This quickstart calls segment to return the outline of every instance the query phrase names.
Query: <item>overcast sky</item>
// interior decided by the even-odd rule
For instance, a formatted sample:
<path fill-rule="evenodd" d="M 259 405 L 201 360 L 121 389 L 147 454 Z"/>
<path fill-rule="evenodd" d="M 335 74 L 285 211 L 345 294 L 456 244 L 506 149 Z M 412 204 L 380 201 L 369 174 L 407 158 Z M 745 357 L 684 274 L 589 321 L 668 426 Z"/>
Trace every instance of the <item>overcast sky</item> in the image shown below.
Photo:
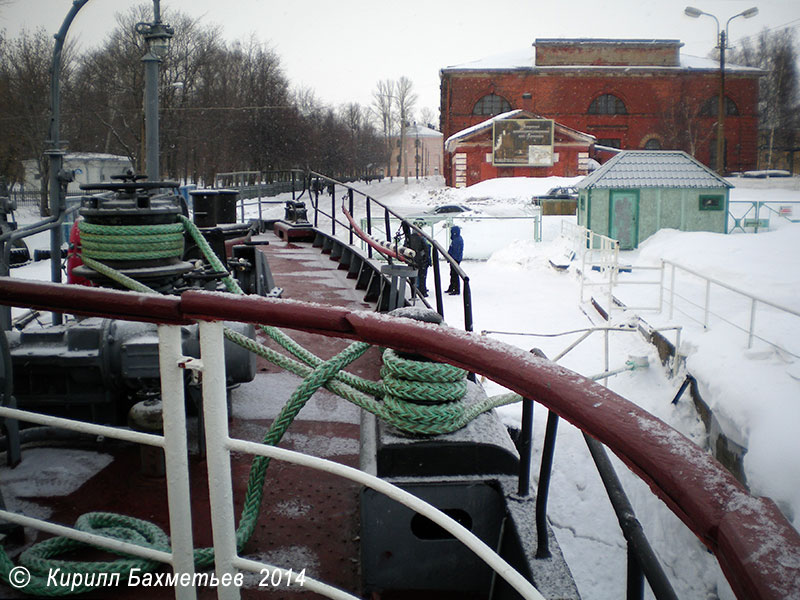
<path fill-rule="evenodd" d="M 377 80 L 409 76 L 419 97 L 417 107 L 439 108 L 439 70 L 443 67 L 528 47 L 536 38 L 567 37 L 681 39 L 684 53 L 705 57 L 715 44 L 716 28 L 712 18 L 691 19 L 682 13 L 687 3 L 717 16 L 724 23 L 730 17 L 754 5 L 761 12 L 752 19 L 737 18 L 728 27 L 732 44 L 765 28 L 800 27 L 800 0 L 791 0 L 417 0 L 161 0 L 162 9 L 174 9 L 221 25 L 226 40 L 246 39 L 252 33 L 276 50 L 292 85 L 314 88 L 319 99 L 333 105 L 354 101 L 369 105 Z M 6 0 L 0 8 L 0 25 L 12 38 L 23 28 L 43 28 L 55 34 L 71 6 L 73 0 Z M 78 15 L 68 35 L 84 49 L 100 44 L 109 29 L 115 27 L 114 14 L 142 2 L 134 0 L 90 0 Z"/>

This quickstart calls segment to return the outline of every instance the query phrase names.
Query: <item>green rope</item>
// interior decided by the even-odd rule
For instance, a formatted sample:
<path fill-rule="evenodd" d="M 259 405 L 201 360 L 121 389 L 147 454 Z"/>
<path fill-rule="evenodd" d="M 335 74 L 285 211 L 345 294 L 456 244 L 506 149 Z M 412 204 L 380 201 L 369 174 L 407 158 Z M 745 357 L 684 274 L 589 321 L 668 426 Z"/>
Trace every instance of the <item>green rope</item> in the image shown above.
<path fill-rule="evenodd" d="M 168 258 L 181 258 L 184 248 L 183 234 L 184 228 L 182 223 L 151 225 L 101 225 L 79 221 L 79 228 L 81 239 L 81 255 L 89 258 L 111 260 L 148 260 Z"/>
<path fill-rule="evenodd" d="M 319 358 L 276 327 L 260 325 L 261 330 L 296 358 L 287 356 L 229 328 L 224 328 L 225 337 L 303 379 L 270 427 L 263 440 L 264 445 L 277 445 L 302 408 L 316 391 L 323 387 L 407 433 L 419 435 L 442 434 L 460 429 L 480 414 L 498 406 L 519 401 L 520 397 L 514 394 L 470 403 L 466 398 L 466 371 L 450 365 L 407 358 L 390 349 L 383 351 L 382 381 L 373 382 L 343 371 L 346 366 L 364 354 L 371 346 L 362 342 L 355 342 L 329 360 Z M 60 596 L 89 591 L 99 586 L 89 584 L 78 586 L 47 586 L 50 569 L 58 568 L 65 574 L 82 574 L 84 582 L 93 574 L 120 574 L 120 581 L 124 583 L 133 568 L 148 572 L 163 567 L 160 562 L 130 557 L 113 561 L 97 562 L 54 560 L 58 555 L 93 546 L 58 536 L 34 545 L 20 555 L 19 564 L 29 569 L 32 581 L 19 591 L 40 596 Z M 176 233 L 175 226 L 121 227 L 94 226 L 81 229 L 84 264 L 128 288 L 143 293 L 157 293 L 149 287 L 96 260 L 109 252 L 115 257 L 127 252 L 127 242 L 110 241 L 102 246 L 113 250 L 98 250 L 93 236 L 108 236 L 124 229 L 125 240 L 135 240 L 142 235 L 160 236 L 152 245 L 164 243 L 162 236 Z M 159 527 L 145 521 L 111 513 L 88 513 L 76 520 L 77 529 L 169 552 L 169 539 Z M 255 529 L 263 500 L 264 484 L 269 458 L 257 456 L 252 463 L 243 507 L 236 533 L 237 549 L 241 551 Z M 180 231 L 186 230 L 201 250 L 214 271 L 228 272 L 195 225 L 181 215 Z M 214 548 L 195 549 L 195 566 L 200 569 L 210 567 L 214 561 Z M 0 578 L 9 584 L 9 573 L 15 566 L 0 547 Z M 237 282 L 228 274 L 222 280 L 230 293 L 244 294 Z M 93 250 L 87 254 L 83 236 L 88 234 Z"/>
<path fill-rule="evenodd" d="M 120 583 L 125 583 L 128 579 L 132 569 L 138 568 L 143 572 L 153 571 L 163 566 L 158 562 L 122 554 L 125 558 L 112 561 L 80 561 L 52 560 L 57 556 L 73 551 L 94 548 L 92 545 L 65 537 L 57 536 L 31 546 L 20 555 L 19 564 L 27 568 L 31 576 L 29 583 L 18 590 L 28 594 L 40 596 L 60 596 L 90 591 L 99 587 L 96 583 L 100 574 L 119 574 Z M 169 538 L 162 529 L 152 523 L 131 517 L 111 513 L 93 512 L 79 516 L 75 524 L 75 529 L 133 543 L 142 546 L 170 552 Z M 9 575 L 14 566 L 4 549 L 0 547 L 0 578 L 10 585 Z M 57 568 L 70 580 L 70 585 L 48 585 L 49 573 Z M 79 579 L 70 575 L 80 575 Z"/>

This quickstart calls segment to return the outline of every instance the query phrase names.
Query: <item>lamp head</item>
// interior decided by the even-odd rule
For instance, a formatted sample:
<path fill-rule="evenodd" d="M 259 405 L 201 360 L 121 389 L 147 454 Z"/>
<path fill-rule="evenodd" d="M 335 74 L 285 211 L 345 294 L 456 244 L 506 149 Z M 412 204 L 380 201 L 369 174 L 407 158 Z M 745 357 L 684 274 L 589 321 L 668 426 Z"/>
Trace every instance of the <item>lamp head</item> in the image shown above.
<path fill-rule="evenodd" d="M 704 12 L 696 8 L 689 6 L 687 6 L 684 11 L 685 15 L 690 16 L 688 17 L 696 18 L 700 17 L 703 13 Z"/>
<path fill-rule="evenodd" d="M 147 46 L 147 50 L 160 60 L 166 57 L 169 46 L 169 42 L 174 34 L 174 29 L 168 25 L 161 23 L 149 23 L 141 22 L 136 25 L 135 31 L 144 37 Z"/>
<path fill-rule="evenodd" d="M 172 36 L 170 35 L 156 35 L 148 39 L 149 47 L 150 51 L 159 59 L 164 59 L 167 54 L 169 46 L 169 41 Z"/>
<path fill-rule="evenodd" d="M 740 14 L 745 18 L 749 18 L 753 17 L 757 15 L 759 11 L 757 7 L 751 7 Z"/>

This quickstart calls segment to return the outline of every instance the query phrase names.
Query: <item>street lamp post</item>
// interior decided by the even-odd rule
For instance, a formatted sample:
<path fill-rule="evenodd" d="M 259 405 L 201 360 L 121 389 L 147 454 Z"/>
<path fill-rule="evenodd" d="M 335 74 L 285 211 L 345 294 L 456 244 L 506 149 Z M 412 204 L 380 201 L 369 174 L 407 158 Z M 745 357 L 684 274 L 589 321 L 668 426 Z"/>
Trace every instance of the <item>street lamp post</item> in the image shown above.
<path fill-rule="evenodd" d="M 144 64 L 145 76 L 144 112 L 145 122 L 145 156 L 146 172 L 148 180 L 155 181 L 160 179 L 159 154 L 159 102 L 158 87 L 159 65 L 166 55 L 170 39 L 174 33 L 174 29 L 168 25 L 161 22 L 160 9 L 160 0 L 153 0 L 154 10 L 154 21 L 150 23 L 141 22 L 137 24 L 135 30 L 144 37 L 147 51 L 141 60 Z"/>
<path fill-rule="evenodd" d="M 716 16 L 693 7 L 687 6 L 684 12 L 688 17 L 698 18 L 702 15 L 708 16 L 714 19 L 717 29 L 717 40 L 720 53 L 720 79 L 718 105 L 716 160 L 716 170 L 720 175 L 724 175 L 725 169 L 725 148 L 724 125 L 726 110 L 725 87 L 725 51 L 727 47 L 728 27 L 731 21 L 737 17 L 750 18 L 758 14 L 758 7 L 752 7 L 729 18 L 726 23 L 724 29 L 720 29 L 720 23 Z"/>

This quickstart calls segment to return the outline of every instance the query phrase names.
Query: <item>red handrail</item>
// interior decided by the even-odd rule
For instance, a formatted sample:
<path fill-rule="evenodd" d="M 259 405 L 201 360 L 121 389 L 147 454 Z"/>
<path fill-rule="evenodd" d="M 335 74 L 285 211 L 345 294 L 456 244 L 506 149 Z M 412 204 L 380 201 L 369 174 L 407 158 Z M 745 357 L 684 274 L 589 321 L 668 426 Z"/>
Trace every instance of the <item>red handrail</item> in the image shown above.
<path fill-rule="evenodd" d="M 348 210 L 344 207 L 341 208 L 350 225 L 358 237 L 367 243 L 371 247 L 380 253 L 392 258 L 405 262 L 409 262 L 408 258 L 389 247 L 383 245 L 363 231 L 357 224 Z M 389 232 L 387 232 L 387 237 L 389 236 Z"/>
<path fill-rule="evenodd" d="M 515 347 L 455 329 L 369 312 L 354 312 L 342 308 L 295 301 L 187 290 L 181 297 L 158 296 L 4 278 L 0 280 L 0 303 L 134 320 L 180 323 L 197 320 L 227 320 L 259 323 L 360 340 L 405 351 L 411 351 L 482 374 L 525 397 L 533 398 L 607 446 L 654 491 L 715 555 L 739 599 L 778 600 L 800 597 L 800 535 L 788 522 L 771 499 L 754 497 L 709 454 L 659 419 L 606 388 L 567 369 Z"/>

